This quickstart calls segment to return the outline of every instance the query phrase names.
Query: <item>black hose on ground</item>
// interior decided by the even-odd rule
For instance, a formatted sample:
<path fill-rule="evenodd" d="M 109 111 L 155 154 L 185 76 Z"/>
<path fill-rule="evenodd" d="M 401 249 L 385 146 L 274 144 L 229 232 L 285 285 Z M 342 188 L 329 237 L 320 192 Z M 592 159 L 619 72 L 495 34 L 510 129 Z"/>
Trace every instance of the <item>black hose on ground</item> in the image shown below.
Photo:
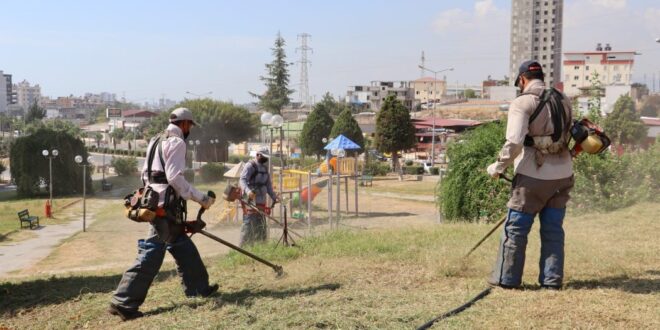
<path fill-rule="evenodd" d="M 465 310 L 470 307 L 475 303 L 490 294 L 492 287 L 488 287 L 470 300 L 464 304 L 454 309 L 442 314 L 417 328 L 417 330 L 422 330 L 429 329 L 435 323 L 443 319 L 450 317 L 459 313 Z"/>

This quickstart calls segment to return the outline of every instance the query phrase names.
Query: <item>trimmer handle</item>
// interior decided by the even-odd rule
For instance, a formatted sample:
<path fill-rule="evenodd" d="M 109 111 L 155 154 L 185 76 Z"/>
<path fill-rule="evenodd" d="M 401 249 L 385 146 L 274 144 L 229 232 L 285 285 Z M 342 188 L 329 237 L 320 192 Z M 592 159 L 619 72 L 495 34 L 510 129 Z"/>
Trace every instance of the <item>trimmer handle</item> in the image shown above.
<path fill-rule="evenodd" d="M 201 206 L 200 208 L 197 215 L 197 220 L 202 220 L 201 218 L 202 214 L 207 210 Z M 216 198 L 216 194 L 212 191 L 209 190 L 207 193 L 208 196 L 215 199 Z"/>

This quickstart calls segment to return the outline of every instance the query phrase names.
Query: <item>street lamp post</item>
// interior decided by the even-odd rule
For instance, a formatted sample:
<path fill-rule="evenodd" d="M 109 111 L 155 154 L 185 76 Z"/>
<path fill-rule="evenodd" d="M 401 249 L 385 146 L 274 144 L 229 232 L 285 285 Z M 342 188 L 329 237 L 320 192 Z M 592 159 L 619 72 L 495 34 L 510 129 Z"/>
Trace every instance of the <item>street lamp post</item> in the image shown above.
<path fill-rule="evenodd" d="M 432 136 L 431 163 L 431 167 L 435 166 L 434 165 L 435 153 L 435 142 L 436 120 L 435 116 L 436 102 L 433 102 L 433 108 L 432 115 L 433 117 Z M 441 70 L 432 70 L 422 65 L 417 66 L 423 70 L 431 72 L 434 74 L 434 97 L 437 97 L 437 74 L 442 72 L 449 71 L 453 71 L 455 68 L 449 68 Z M 428 100 L 427 102 L 427 108 L 428 106 Z"/>
<path fill-rule="evenodd" d="M 283 171 L 284 167 L 282 154 L 283 134 L 282 126 L 284 122 L 283 118 L 280 114 L 276 114 L 272 116 L 270 124 L 272 126 L 271 131 L 271 142 L 272 140 L 272 129 L 279 129 L 280 133 L 279 144 L 278 151 L 279 149 L 280 168 L 280 172 L 278 182 L 280 194 L 283 190 Z M 283 203 L 280 203 L 280 215 L 282 218 L 284 212 Z M 272 159 L 272 151 L 270 155 Z M 269 165 L 272 166 L 272 160 L 271 164 Z"/>
<path fill-rule="evenodd" d="M 49 153 L 49 150 L 45 149 L 41 152 L 43 156 L 49 159 L 49 205 L 53 206 L 52 205 L 52 187 L 53 189 L 52 182 L 52 159 L 58 156 L 59 152 L 57 149 L 52 149 Z"/>
<path fill-rule="evenodd" d="M 92 158 L 90 155 L 86 160 L 86 162 L 83 162 L 83 157 L 79 155 L 76 155 L 74 159 L 75 162 L 79 165 L 83 167 L 83 178 L 82 182 L 83 188 L 83 232 L 87 231 L 86 230 L 86 170 L 88 166 L 91 166 Z"/>

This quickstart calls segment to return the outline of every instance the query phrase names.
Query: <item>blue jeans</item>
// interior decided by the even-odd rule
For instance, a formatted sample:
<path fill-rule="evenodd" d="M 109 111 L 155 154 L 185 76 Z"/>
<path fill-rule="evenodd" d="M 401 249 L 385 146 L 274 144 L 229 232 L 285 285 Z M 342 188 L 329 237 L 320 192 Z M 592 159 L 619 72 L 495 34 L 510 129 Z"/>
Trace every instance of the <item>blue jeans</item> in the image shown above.
<path fill-rule="evenodd" d="M 521 285 L 524 266 L 527 241 L 527 237 L 531 229 L 534 220 L 535 214 L 524 213 L 510 209 L 508 215 L 500 243 L 498 255 L 494 270 L 489 282 L 495 284 L 516 287 Z M 565 214 L 565 208 L 552 208 L 546 207 L 541 210 L 539 214 L 540 223 L 541 251 L 539 266 L 539 283 L 544 286 L 561 287 L 563 278 L 564 258 L 564 240 L 563 221 Z"/>
<path fill-rule="evenodd" d="M 166 250 L 175 258 L 178 274 L 182 279 L 184 291 L 187 296 L 196 296 L 209 291 L 208 274 L 196 247 L 190 238 L 184 234 L 179 235 L 172 243 L 165 243 L 157 234 L 156 229 L 152 225 L 148 238 L 138 240 L 138 254 L 134 263 L 124 274 L 111 300 L 112 304 L 129 309 L 138 309 L 145 299 L 149 288 L 162 265 Z M 157 218 L 153 221 L 161 222 L 166 219 Z"/>

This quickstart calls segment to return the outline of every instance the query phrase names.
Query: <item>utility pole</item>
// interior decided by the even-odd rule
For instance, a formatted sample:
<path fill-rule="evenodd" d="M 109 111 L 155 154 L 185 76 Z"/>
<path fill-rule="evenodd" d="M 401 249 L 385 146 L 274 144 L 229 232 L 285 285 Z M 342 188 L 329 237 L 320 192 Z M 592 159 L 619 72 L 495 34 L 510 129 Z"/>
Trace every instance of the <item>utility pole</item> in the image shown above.
<path fill-rule="evenodd" d="M 310 67 L 312 62 L 308 60 L 308 51 L 313 53 L 313 49 L 308 46 L 308 40 L 311 39 L 311 35 L 306 33 L 298 34 L 298 38 L 301 42 L 301 46 L 295 49 L 296 51 L 300 50 L 301 58 L 298 62 L 300 65 L 300 96 L 301 106 L 311 106 L 309 92 L 308 69 L 308 63 Z"/>
<path fill-rule="evenodd" d="M 422 51 L 421 56 L 421 62 L 420 67 L 426 67 L 425 66 L 425 55 L 424 51 Z M 423 78 L 424 76 L 425 71 L 423 68 L 421 69 L 420 70 L 420 78 Z"/>

